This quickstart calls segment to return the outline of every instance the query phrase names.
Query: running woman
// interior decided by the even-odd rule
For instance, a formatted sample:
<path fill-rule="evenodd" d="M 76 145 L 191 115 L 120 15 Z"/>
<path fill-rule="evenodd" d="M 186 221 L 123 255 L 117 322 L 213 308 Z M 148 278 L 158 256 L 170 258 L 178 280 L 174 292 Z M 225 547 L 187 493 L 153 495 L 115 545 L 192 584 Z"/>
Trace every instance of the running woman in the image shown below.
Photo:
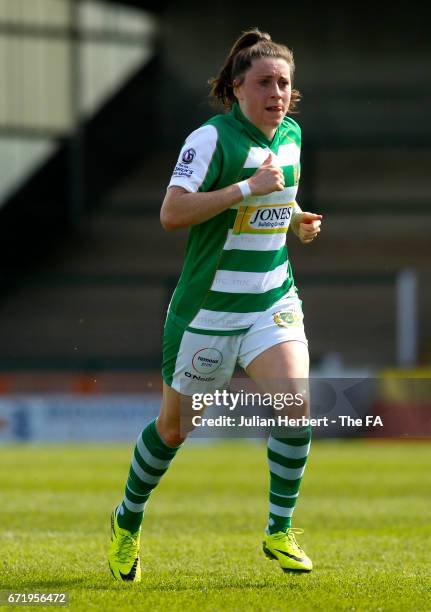
<path fill-rule="evenodd" d="M 270 35 L 255 28 L 242 34 L 234 44 L 217 78 L 210 81 L 212 97 L 224 106 L 224 112 L 213 117 L 189 135 L 181 150 L 161 210 L 161 224 L 167 230 L 191 227 L 182 274 L 170 303 L 164 329 L 163 348 L 163 399 L 159 417 L 147 425 L 137 439 L 123 499 L 112 514 L 109 566 L 116 580 L 139 582 L 141 578 L 139 555 L 141 525 L 146 503 L 192 428 L 187 408 L 194 393 L 205 393 L 227 387 L 237 362 L 264 393 L 286 392 L 301 393 L 300 382 L 309 377 L 309 358 L 301 305 L 294 282 L 286 245 L 286 232 L 290 226 L 303 244 L 311 243 L 320 233 L 321 215 L 301 211 L 296 199 L 300 169 L 301 130 L 290 114 L 301 96 L 292 86 L 294 63 L 292 52 L 285 46 L 272 41 Z M 272 432 L 268 439 L 269 485 L 269 516 L 263 543 L 264 554 L 278 562 L 283 570 L 310 571 L 313 563 L 296 541 L 295 534 L 302 531 L 291 527 L 291 520 L 310 447 L 310 427 L 292 428 L 285 434 Z"/>

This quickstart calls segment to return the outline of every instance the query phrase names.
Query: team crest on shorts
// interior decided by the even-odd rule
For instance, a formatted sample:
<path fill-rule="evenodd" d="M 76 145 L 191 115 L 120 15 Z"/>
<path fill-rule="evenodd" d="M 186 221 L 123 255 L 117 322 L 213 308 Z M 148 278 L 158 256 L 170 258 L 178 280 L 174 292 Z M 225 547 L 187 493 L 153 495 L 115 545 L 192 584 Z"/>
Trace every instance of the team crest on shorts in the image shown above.
<path fill-rule="evenodd" d="M 300 325 L 302 321 L 302 313 L 301 313 L 294 309 L 284 311 L 279 311 L 273 314 L 274 323 L 280 327 L 287 327 Z"/>

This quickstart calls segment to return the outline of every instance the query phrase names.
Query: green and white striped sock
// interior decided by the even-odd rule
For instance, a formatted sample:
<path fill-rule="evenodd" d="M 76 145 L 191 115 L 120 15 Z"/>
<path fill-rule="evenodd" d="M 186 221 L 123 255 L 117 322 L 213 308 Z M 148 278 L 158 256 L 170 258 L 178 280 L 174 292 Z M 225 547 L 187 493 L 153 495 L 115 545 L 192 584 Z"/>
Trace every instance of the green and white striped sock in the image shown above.
<path fill-rule="evenodd" d="M 311 427 L 306 427 L 297 429 L 292 429 L 288 437 L 274 437 L 270 435 L 268 439 L 268 460 L 270 472 L 269 515 L 267 533 L 271 534 L 281 531 L 286 531 L 291 525 L 291 519 L 298 496 L 301 482 L 310 448 L 311 434 Z"/>
<path fill-rule="evenodd" d="M 157 485 L 181 446 L 175 447 L 168 446 L 162 439 L 156 428 L 156 420 L 152 420 L 140 434 L 135 447 L 123 500 L 117 509 L 117 520 L 120 527 L 133 533 L 138 530 L 142 522 L 145 506 L 152 491 Z"/>

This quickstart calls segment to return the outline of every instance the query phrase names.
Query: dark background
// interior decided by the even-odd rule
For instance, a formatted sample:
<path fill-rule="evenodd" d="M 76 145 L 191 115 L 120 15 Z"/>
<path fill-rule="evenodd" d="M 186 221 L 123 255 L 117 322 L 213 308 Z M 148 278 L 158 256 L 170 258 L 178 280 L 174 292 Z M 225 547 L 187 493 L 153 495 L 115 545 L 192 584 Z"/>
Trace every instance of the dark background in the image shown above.
<path fill-rule="evenodd" d="M 215 76 L 235 38 L 246 28 L 257 26 L 293 49 L 296 63 L 295 85 L 304 95 L 296 119 L 303 129 L 302 173 L 298 199 L 303 209 L 324 214 L 323 233 L 312 246 L 301 246 L 293 235 L 287 238 L 296 281 L 302 298 L 313 367 L 318 368 L 334 362 L 345 368 L 376 370 L 390 366 L 428 366 L 431 360 L 430 286 L 431 252 L 430 179 L 431 157 L 430 80 L 431 40 L 426 30 L 426 10 L 420 3 L 273 3 L 251 6 L 247 3 L 213 2 L 210 6 L 194 0 L 187 2 L 111 2 L 106 5 L 134 6 L 148 11 L 157 21 L 152 56 L 90 117 L 79 116 L 70 133 L 51 133 L 58 147 L 50 159 L 17 186 L 0 208 L 0 368 L 7 377 L 16 372 L 141 372 L 160 368 L 162 328 L 168 299 L 180 272 L 187 231 L 163 232 L 157 215 L 180 147 L 186 135 L 215 112 L 208 104 L 208 78 Z M 405 357 L 400 356 L 398 332 L 404 313 L 396 297 L 400 272 L 410 269 L 417 279 L 415 348 Z M 50 37 L 54 32 L 37 24 L 24 30 L 0 23 L 0 39 Z M 36 130 L 2 122 L 0 137 L 29 138 Z M 57 35 L 72 40 L 72 52 L 84 41 L 77 21 Z M 82 84 L 79 55 L 70 63 L 73 101 Z M 3 63 L 4 79 L 12 67 Z"/>

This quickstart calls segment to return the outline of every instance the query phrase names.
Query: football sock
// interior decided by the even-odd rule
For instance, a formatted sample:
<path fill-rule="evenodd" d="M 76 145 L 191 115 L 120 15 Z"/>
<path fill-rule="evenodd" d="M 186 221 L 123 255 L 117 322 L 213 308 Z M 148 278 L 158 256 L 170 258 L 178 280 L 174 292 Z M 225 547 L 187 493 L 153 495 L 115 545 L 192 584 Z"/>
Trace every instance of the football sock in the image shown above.
<path fill-rule="evenodd" d="M 286 437 L 274 437 L 271 433 L 268 439 L 268 459 L 270 474 L 269 507 L 269 517 L 266 532 L 272 534 L 281 531 L 286 531 L 291 525 L 291 519 L 298 496 L 301 482 L 310 448 L 311 432 L 311 427 L 291 428 Z"/>
<path fill-rule="evenodd" d="M 168 446 L 162 439 L 156 428 L 156 420 L 152 420 L 144 429 L 139 436 L 136 444 L 125 489 L 125 495 L 117 510 L 117 519 L 119 527 L 134 533 L 138 530 L 142 522 L 145 506 L 152 491 L 157 485 L 169 466 L 177 451 L 182 445 L 175 447 Z"/>

